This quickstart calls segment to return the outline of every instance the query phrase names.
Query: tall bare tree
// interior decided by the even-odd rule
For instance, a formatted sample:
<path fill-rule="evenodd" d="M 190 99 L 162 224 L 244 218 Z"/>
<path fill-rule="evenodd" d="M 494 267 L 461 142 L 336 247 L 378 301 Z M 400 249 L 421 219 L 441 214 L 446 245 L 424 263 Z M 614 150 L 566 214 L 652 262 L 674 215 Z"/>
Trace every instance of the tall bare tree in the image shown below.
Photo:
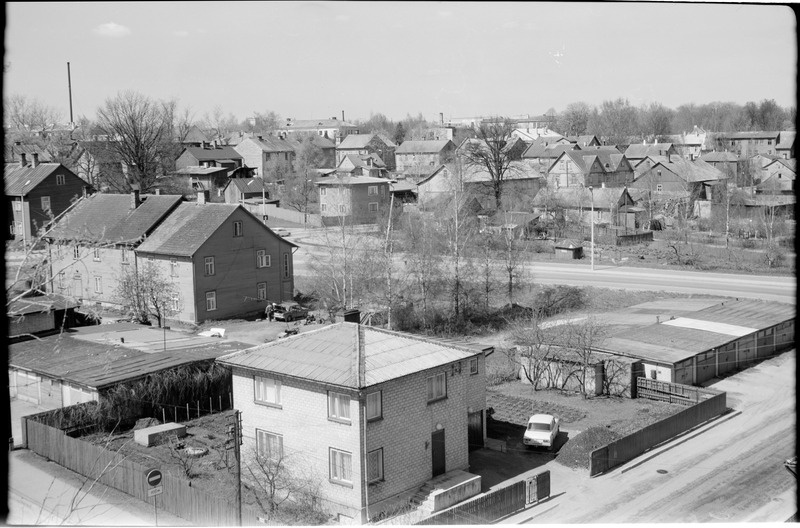
<path fill-rule="evenodd" d="M 43 103 L 37 99 L 29 99 L 26 95 L 12 94 L 4 98 L 4 121 L 7 126 L 18 129 L 20 133 L 32 135 L 44 135 L 58 124 L 62 117 L 60 112 L 56 109 Z"/>
<path fill-rule="evenodd" d="M 513 171 L 512 165 L 513 155 L 505 148 L 512 137 L 512 133 L 515 129 L 515 124 L 507 118 L 500 118 L 483 122 L 476 130 L 474 139 L 467 140 L 460 154 L 463 158 L 465 167 L 469 169 L 485 170 L 489 175 L 497 209 L 502 209 L 502 199 L 503 185 L 506 179 Z"/>

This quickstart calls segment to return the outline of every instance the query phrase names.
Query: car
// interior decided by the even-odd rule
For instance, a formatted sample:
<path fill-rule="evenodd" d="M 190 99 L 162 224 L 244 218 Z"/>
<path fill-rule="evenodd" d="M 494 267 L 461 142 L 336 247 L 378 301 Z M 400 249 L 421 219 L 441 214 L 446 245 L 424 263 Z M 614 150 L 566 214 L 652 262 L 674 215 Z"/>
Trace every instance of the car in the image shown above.
<path fill-rule="evenodd" d="M 294 320 L 305 318 L 308 314 L 309 310 L 295 303 L 285 303 L 277 305 L 274 317 L 276 321 L 290 322 Z"/>
<path fill-rule="evenodd" d="M 528 447 L 546 447 L 549 451 L 554 448 L 559 431 L 559 419 L 549 414 L 535 414 L 530 417 L 523 438 L 523 444 Z"/>

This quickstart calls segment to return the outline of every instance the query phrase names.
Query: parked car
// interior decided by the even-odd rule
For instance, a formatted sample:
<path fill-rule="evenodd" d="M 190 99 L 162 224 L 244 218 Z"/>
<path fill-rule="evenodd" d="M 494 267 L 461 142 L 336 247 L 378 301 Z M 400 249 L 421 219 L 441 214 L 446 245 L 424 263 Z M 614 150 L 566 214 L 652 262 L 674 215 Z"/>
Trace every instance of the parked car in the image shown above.
<path fill-rule="evenodd" d="M 309 310 L 295 303 L 283 303 L 277 305 L 274 317 L 276 321 L 290 322 L 291 321 L 304 318 L 309 314 Z"/>
<path fill-rule="evenodd" d="M 551 451 L 554 447 L 559 430 L 559 419 L 551 415 L 545 414 L 537 414 L 530 417 L 528 423 L 523 439 L 523 444 L 528 447 L 546 447 Z"/>

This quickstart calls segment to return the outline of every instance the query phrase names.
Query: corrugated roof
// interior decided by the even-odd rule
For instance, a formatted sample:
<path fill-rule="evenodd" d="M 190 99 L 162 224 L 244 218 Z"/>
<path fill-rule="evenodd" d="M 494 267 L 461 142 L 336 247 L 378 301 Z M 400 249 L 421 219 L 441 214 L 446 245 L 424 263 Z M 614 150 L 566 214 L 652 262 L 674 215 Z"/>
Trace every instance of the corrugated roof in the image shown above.
<path fill-rule="evenodd" d="M 202 245 L 233 213 L 240 205 L 234 204 L 208 203 L 201 204 L 193 203 L 182 203 L 137 249 L 142 252 L 166 255 L 187 256 L 193 256 Z"/>
<path fill-rule="evenodd" d="M 483 351 L 441 343 L 423 338 L 344 322 L 335 324 L 222 357 L 217 360 L 223 364 L 349 388 L 360 389 L 418 372 L 438 367 L 480 354 Z M 363 382 L 359 382 L 359 349 L 362 350 L 364 367 Z"/>
<path fill-rule="evenodd" d="M 395 151 L 396 154 L 436 154 L 441 152 L 448 144 L 452 144 L 452 141 L 448 140 L 431 140 L 427 141 L 404 141 Z"/>
<path fill-rule="evenodd" d="M 56 225 L 47 237 L 55 240 L 110 243 L 134 242 L 146 235 L 184 198 L 180 195 L 145 195 L 141 197 L 142 201 L 138 208 L 131 209 L 131 195 L 124 195 L 99 193 L 82 198 Z"/>
<path fill-rule="evenodd" d="M 56 163 L 40 163 L 36 168 L 29 165 L 22 167 L 17 164 L 6 164 L 4 172 L 5 195 L 23 196 L 29 193 L 50 175 L 57 170 L 60 164 Z"/>
<path fill-rule="evenodd" d="M 215 148 L 187 147 L 183 150 L 188 152 L 199 161 L 211 161 L 225 159 L 229 159 L 242 160 L 242 157 L 233 147 L 225 145 L 227 146 L 219 146 Z"/>

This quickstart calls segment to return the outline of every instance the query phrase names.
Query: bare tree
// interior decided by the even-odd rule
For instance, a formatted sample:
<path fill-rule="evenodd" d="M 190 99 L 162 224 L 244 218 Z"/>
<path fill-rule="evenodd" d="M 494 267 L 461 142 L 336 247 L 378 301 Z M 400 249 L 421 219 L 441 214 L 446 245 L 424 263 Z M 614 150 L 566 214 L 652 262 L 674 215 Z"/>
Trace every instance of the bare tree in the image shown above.
<path fill-rule="evenodd" d="M 599 359 L 596 355 L 594 349 L 602 340 L 605 336 L 605 332 L 599 321 L 594 316 L 590 316 L 585 319 L 577 321 L 568 321 L 565 325 L 565 331 L 567 332 L 566 341 L 570 349 L 576 353 L 579 361 L 579 368 L 577 373 L 577 377 L 581 392 L 584 398 L 588 397 L 587 390 L 588 377 L 590 374 L 590 368 L 594 368 Z"/>
<path fill-rule="evenodd" d="M 109 186 L 118 192 L 130 192 L 132 185 L 138 185 L 141 192 L 147 192 L 155 186 L 157 178 L 163 173 L 164 167 L 174 162 L 176 145 L 173 139 L 174 122 L 176 103 L 172 101 L 159 102 L 133 91 L 119 92 L 116 97 L 107 99 L 103 107 L 98 110 L 97 125 L 109 138 L 111 147 L 119 156 L 125 167 L 125 177 L 120 181 L 108 181 Z"/>
<path fill-rule="evenodd" d="M 514 155 L 505 148 L 512 137 L 512 133 L 515 129 L 515 124 L 506 117 L 482 123 L 475 131 L 476 135 L 474 139 L 467 140 L 460 154 L 463 158 L 465 167 L 474 170 L 485 170 L 489 175 L 497 209 L 502 209 L 503 184 L 513 170 L 512 163 Z"/>
<path fill-rule="evenodd" d="M 563 350 L 559 326 L 548 327 L 544 323 L 542 314 L 535 309 L 530 319 L 521 320 L 513 324 L 511 328 L 511 340 L 516 346 L 509 357 L 520 366 L 521 373 L 531 385 L 534 391 L 541 389 L 551 388 L 553 382 L 552 375 L 553 367 L 560 360 Z"/>
<path fill-rule="evenodd" d="M 62 118 L 61 113 L 53 107 L 47 105 L 36 99 L 28 99 L 26 95 L 12 94 L 4 98 L 4 119 L 6 126 L 18 129 L 19 132 L 30 135 L 34 134 L 43 136 L 57 125 Z"/>
<path fill-rule="evenodd" d="M 246 471 L 245 477 L 249 486 L 254 492 L 254 497 L 259 507 L 263 512 L 271 517 L 276 517 L 282 507 L 291 503 L 293 516 L 300 516 L 303 521 L 320 515 L 315 501 L 319 494 L 319 485 L 317 481 L 302 474 L 298 466 L 292 464 L 293 456 L 284 453 L 282 446 L 271 449 L 260 452 L 256 446 L 244 464 Z"/>
<path fill-rule="evenodd" d="M 153 262 L 146 261 L 141 267 L 123 272 L 118 283 L 115 293 L 121 305 L 129 306 L 136 319 L 143 323 L 147 323 L 152 315 L 157 319 L 159 327 L 163 326 L 165 319 L 178 312 L 178 307 L 174 305 L 178 290 L 174 283 L 165 277 L 161 269 Z"/>

